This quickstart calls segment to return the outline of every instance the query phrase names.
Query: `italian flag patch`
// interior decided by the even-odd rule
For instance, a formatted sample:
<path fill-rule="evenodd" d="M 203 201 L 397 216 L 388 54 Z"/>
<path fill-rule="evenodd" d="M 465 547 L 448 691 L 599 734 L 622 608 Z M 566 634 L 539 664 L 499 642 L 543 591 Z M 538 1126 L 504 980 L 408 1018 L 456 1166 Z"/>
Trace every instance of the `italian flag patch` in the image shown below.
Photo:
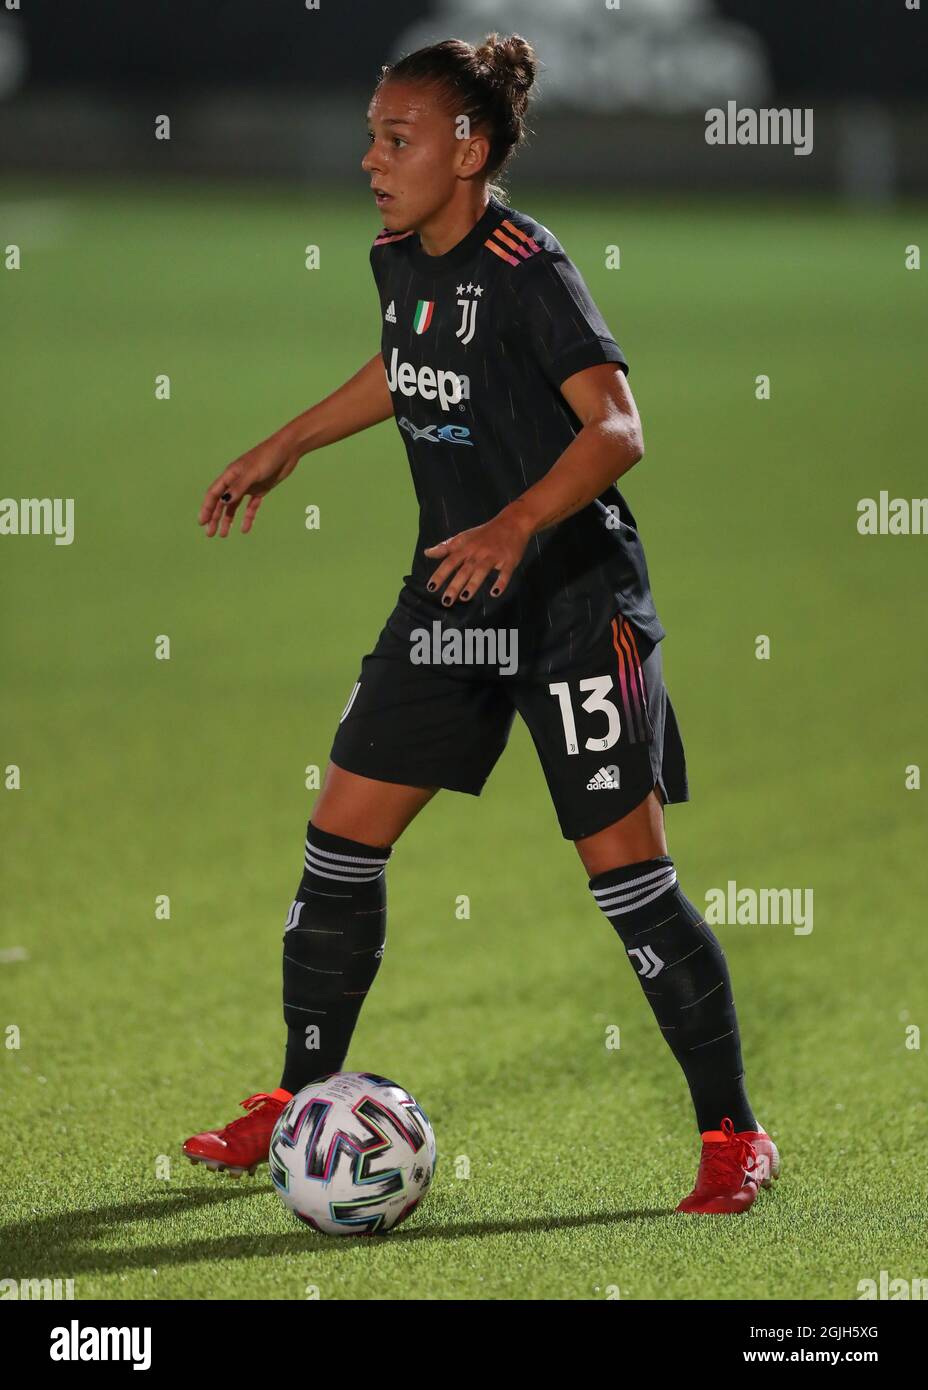
<path fill-rule="evenodd" d="M 434 301 L 430 301 L 418 300 L 413 320 L 415 332 L 420 335 L 425 332 L 431 323 L 434 307 Z"/>

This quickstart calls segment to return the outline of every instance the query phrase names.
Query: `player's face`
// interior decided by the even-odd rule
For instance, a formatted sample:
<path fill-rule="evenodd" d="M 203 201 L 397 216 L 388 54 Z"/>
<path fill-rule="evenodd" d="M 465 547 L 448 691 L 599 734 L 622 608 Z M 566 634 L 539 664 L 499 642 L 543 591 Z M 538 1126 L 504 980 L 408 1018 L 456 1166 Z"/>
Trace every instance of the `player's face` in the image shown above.
<path fill-rule="evenodd" d="M 361 164 L 368 175 L 385 228 L 392 231 L 417 229 L 451 198 L 462 169 L 462 141 L 456 138 L 455 119 L 439 106 L 433 90 L 420 84 L 387 81 L 376 91 L 368 111 L 369 148 Z"/>

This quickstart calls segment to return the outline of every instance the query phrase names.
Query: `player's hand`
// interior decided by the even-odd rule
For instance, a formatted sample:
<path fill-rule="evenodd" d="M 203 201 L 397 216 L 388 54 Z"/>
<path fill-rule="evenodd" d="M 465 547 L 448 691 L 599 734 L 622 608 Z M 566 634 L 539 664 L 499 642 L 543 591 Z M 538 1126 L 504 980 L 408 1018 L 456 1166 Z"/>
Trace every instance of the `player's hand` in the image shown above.
<path fill-rule="evenodd" d="M 206 527 L 206 535 L 211 538 L 218 531 L 223 538 L 228 535 L 237 510 L 244 496 L 249 498 L 242 518 L 241 533 L 248 533 L 258 509 L 265 495 L 292 473 L 301 456 L 277 436 L 272 436 L 234 460 L 207 489 L 198 517 L 198 524 Z"/>
<path fill-rule="evenodd" d="M 442 561 L 431 577 L 427 587 L 434 592 L 447 583 L 442 599 L 443 606 L 449 606 L 459 598 L 466 602 L 477 592 L 488 575 L 495 570 L 497 577 L 490 591 L 491 597 L 498 597 L 505 591 L 513 572 L 521 561 L 532 533 L 531 525 L 516 507 L 507 507 L 489 522 L 467 530 L 424 550 L 425 555 Z"/>

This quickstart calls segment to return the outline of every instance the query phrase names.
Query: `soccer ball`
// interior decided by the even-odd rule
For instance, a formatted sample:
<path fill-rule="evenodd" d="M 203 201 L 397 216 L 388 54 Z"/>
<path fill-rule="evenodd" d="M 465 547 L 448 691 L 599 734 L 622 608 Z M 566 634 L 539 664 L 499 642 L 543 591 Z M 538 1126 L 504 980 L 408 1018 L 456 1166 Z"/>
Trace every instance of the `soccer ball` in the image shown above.
<path fill-rule="evenodd" d="M 269 1158 L 270 1173 L 282 1201 L 302 1222 L 323 1233 L 372 1235 L 386 1232 L 405 1218 L 424 1197 L 431 1183 L 437 1158 L 435 1138 L 429 1120 L 414 1098 L 395 1082 L 371 1073 L 339 1072 L 318 1079 L 295 1094 L 279 1116 L 271 1138 Z"/>

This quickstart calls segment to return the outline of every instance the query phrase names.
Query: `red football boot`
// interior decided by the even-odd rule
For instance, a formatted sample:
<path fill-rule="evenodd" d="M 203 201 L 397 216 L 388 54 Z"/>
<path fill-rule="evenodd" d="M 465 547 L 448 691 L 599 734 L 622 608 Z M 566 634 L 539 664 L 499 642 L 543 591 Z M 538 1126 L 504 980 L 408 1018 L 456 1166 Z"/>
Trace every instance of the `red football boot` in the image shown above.
<path fill-rule="evenodd" d="M 762 1188 L 768 1189 L 772 1187 L 774 1181 L 778 1178 L 780 1170 L 780 1156 L 776 1145 L 767 1133 L 762 1131 L 739 1131 L 735 1137 L 749 1141 L 755 1153 L 756 1164 L 752 1173 Z"/>
<path fill-rule="evenodd" d="M 259 1163 L 267 1162 L 271 1136 L 279 1115 L 292 1096 L 289 1091 L 279 1088 L 271 1093 L 256 1093 L 240 1103 L 248 1113 L 219 1130 L 200 1133 L 187 1140 L 182 1148 L 192 1163 L 202 1163 L 214 1170 L 227 1173 L 232 1177 L 240 1177 L 245 1171 L 253 1175 Z"/>
<path fill-rule="evenodd" d="M 752 1140 L 734 1131 L 732 1121 L 726 1117 L 722 1122 L 721 1130 L 703 1132 L 701 1158 L 693 1191 L 678 1204 L 677 1211 L 692 1213 L 738 1213 L 747 1209 L 754 1203 L 758 1194 L 757 1158 Z"/>

